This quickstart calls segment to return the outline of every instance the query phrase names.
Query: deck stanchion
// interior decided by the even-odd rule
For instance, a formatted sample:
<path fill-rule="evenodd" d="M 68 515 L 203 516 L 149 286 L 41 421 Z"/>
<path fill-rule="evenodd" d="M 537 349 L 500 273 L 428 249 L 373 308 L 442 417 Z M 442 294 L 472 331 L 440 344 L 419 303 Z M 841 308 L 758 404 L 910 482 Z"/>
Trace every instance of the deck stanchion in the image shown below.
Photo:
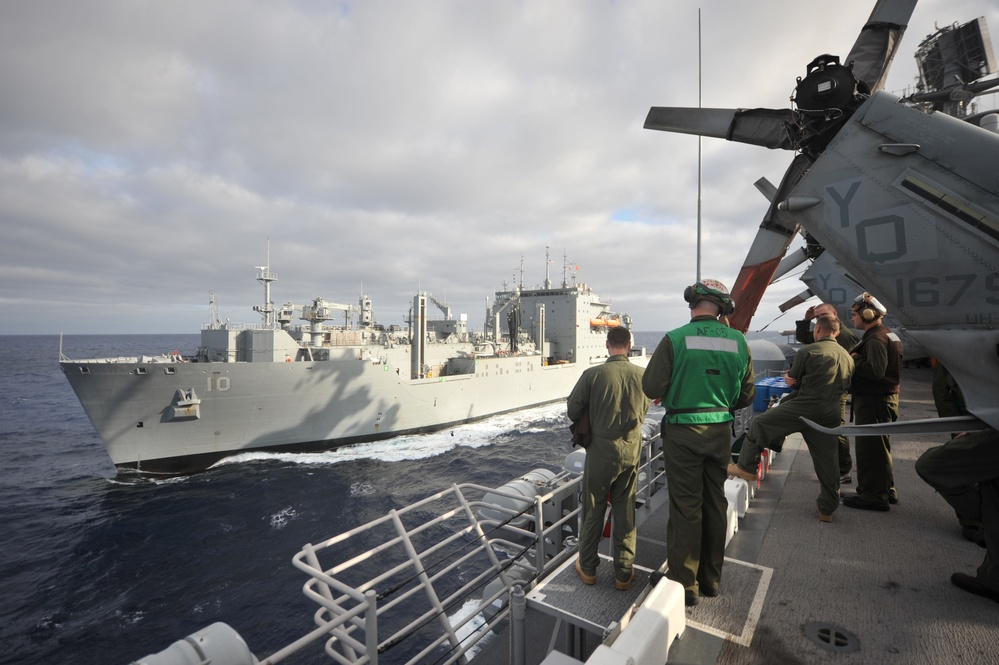
<path fill-rule="evenodd" d="M 526 599 L 522 586 L 516 583 L 510 591 L 511 598 L 510 603 L 511 611 L 513 644 L 512 661 L 514 665 L 526 665 L 526 642 L 525 633 Z"/>
<path fill-rule="evenodd" d="M 374 589 L 370 589 L 365 592 L 365 599 L 368 605 L 365 615 L 365 637 L 367 653 L 370 665 L 377 665 L 378 661 L 378 621 L 377 612 L 378 606 L 377 593 Z"/>

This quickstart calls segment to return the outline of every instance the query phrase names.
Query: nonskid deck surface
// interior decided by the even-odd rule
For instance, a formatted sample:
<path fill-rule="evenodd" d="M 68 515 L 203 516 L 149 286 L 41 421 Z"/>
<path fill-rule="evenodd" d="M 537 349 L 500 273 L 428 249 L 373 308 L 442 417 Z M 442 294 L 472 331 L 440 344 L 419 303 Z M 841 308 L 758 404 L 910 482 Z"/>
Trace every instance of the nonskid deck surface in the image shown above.
<path fill-rule="evenodd" d="M 593 586 L 584 584 L 575 569 L 575 557 L 571 558 L 526 595 L 528 606 L 547 614 L 561 618 L 572 624 L 594 630 L 605 628 L 618 621 L 638 599 L 652 570 L 636 565 L 636 582 L 628 590 L 620 591 L 615 588 L 612 561 L 607 555 L 601 555 L 601 563 L 597 581 Z"/>
<path fill-rule="evenodd" d="M 736 665 L 760 663 L 871 663 L 956 662 L 999 663 L 999 605 L 957 589 L 948 581 L 952 572 L 975 573 L 985 550 L 963 539 L 951 508 L 915 474 L 914 462 L 924 450 L 946 441 L 946 435 L 893 437 L 894 474 L 901 501 L 886 514 L 840 507 L 830 525 L 818 521 L 815 503 L 819 488 L 808 451 L 800 435 L 791 435 L 771 467 L 727 551 L 720 597 L 702 599 L 697 606 L 686 609 L 687 632 L 671 646 L 669 662 Z M 602 622 L 648 583 L 639 576 L 630 592 L 614 590 L 610 562 L 606 559 L 598 570 L 598 584 L 584 589 L 570 562 L 548 584 L 565 585 L 565 594 L 546 593 L 549 603 L 564 602 L 559 612 L 583 614 L 596 612 Z M 540 662 L 550 647 L 585 658 L 600 642 L 600 634 L 572 635 L 554 617 L 559 611 L 543 613 L 528 603 L 528 662 Z M 658 568 L 665 558 L 665 530 L 668 508 L 661 504 L 641 523 L 635 564 L 642 569 Z M 936 416 L 930 392 L 930 369 L 914 369 L 905 371 L 899 417 L 910 419 Z M 507 662 L 505 632 L 476 656 L 479 663 Z M 842 494 L 855 492 L 856 471 L 853 484 L 842 487 Z M 608 540 L 602 542 L 605 557 Z"/>
<path fill-rule="evenodd" d="M 808 452 L 798 436 L 792 442 L 799 447 L 788 472 L 778 470 L 770 477 L 787 472 L 787 480 L 776 502 L 754 562 L 775 570 L 752 645 L 748 649 L 729 642 L 722 647 L 717 662 L 732 665 L 765 662 L 842 663 L 999 663 L 999 604 L 961 591 L 949 582 L 952 572 L 974 574 L 986 551 L 962 538 L 956 518 L 948 504 L 915 474 L 914 464 L 922 452 L 947 440 L 947 435 L 923 435 L 892 438 L 893 469 L 900 500 L 887 514 L 840 507 L 831 525 L 818 522 L 814 503 L 819 489 Z M 929 418 L 936 416 L 930 389 L 931 369 L 903 369 L 900 419 Z M 816 626 L 826 626 L 837 642 L 845 642 L 839 648 L 813 639 Z M 771 494 L 766 480 L 750 511 Z M 856 471 L 853 484 L 841 488 L 843 495 L 856 491 Z M 790 438 L 781 457 L 788 457 Z M 736 538 L 750 533 L 745 527 Z"/>

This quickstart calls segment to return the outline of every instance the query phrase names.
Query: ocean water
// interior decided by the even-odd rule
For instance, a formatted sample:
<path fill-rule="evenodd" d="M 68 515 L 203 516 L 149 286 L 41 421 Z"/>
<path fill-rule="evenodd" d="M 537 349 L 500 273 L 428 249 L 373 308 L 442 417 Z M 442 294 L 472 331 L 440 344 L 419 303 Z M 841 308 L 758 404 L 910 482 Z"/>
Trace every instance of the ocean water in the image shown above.
<path fill-rule="evenodd" d="M 314 604 L 301 593 L 305 578 L 290 562 L 305 542 L 319 542 L 461 481 L 496 487 L 534 468 L 560 469 L 570 446 L 563 403 L 500 416 L 444 432 L 307 454 L 243 454 L 223 461 L 205 472 L 181 478 L 156 480 L 117 473 L 57 364 L 60 340 L 55 336 L 0 336 L 0 438 L 4 459 L 0 493 L 0 580 L 0 663 L 130 663 L 219 620 L 238 631 L 261 659 L 311 630 Z M 104 335 L 64 337 L 63 354 L 79 358 L 195 351 L 198 335 Z M 331 662 L 318 644 L 285 663 Z M 636 333 L 636 343 L 653 350 L 662 333 Z M 390 651 L 380 662 L 395 661 Z"/>

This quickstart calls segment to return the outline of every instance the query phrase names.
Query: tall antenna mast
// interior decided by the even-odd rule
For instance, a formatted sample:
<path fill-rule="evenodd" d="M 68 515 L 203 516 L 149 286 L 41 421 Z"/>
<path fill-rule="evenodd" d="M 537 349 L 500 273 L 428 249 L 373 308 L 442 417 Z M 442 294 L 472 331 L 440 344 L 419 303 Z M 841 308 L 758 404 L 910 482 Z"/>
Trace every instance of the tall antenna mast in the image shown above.
<path fill-rule="evenodd" d="M 701 282 L 701 219 L 702 181 L 702 137 L 698 134 L 698 161 L 697 200 L 697 221 L 696 244 L 696 282 Z M 701 9 L 698 7 L 698 108 L 702 108 L 702 88 L 701 81 L 702 77 L 701 58 Z"/>
<path fill-rule="evenodd" d="M 267 243 L 267 260 L 265 266 L 257 266 L 257 274 L 256 279 L 264 285 L 264 305 L 254 306 L 254 310 L 259 312 L 262 316 L 265 328 L 272 328 L 274 325 L 274 308 L 270 293 L 270 284 L 278 279 L 277 275 L 269 270 L 270 256 L 269 237 Z"/>
<path fill-rule="evenodd" d="M 551 264 L 549 248 L 547 245 L 546 248 L 545 275 L 544 289 L 551 289 L 550 272 L 550 266 Z"/>

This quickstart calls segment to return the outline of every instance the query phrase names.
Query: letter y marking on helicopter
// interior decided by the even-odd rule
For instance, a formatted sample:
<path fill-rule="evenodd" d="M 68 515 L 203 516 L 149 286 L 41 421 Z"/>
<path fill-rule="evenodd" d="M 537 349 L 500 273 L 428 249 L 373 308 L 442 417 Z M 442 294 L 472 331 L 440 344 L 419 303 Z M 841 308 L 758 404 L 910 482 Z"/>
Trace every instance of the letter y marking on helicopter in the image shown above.
<path fill-rule="evenodd" d="M 849 225 L 849 206 L 861 183 L 860 181 L 853 182 L 844 196 L 840 195 L 833 186 L 826 187 L 826 191 L 837 205 L 840 212 L 840 228 L 847 228 Z"/>

